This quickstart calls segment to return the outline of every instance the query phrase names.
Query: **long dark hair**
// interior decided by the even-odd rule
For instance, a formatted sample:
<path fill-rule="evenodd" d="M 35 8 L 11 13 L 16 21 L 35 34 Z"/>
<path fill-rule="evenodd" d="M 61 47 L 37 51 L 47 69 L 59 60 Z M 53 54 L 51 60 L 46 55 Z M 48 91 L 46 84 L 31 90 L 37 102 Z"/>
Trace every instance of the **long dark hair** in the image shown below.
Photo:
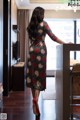
<path fill-rule="evenodd" d="M 29 24 L 27 28 L 27 29 L 29 36 L 30 40 L 32 41 L 36 39 L 37 31 L 38 33 L 37 29 L 41 21 L 42 22 L 44 18 L 44 9 L 41 7 L 36 7 L 33 11 L 31 19 Z"/>

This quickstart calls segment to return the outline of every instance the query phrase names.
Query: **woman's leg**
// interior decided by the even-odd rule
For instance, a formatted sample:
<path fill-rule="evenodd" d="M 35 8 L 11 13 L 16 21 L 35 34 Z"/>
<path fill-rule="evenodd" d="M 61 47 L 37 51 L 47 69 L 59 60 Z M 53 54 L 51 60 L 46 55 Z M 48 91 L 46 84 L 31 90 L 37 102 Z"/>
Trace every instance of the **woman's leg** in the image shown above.
<path fill-rule="evenodd" d="M 33 102 L 33 110 L 34 114 L 37 114 L 35 115 L 40 114 L 39 109 L 38 102 L 40 91 L 36 89 L 34 90 L 32 90 Z"/>
<path fill-rule="evenodd" d="M 36 107 L 32 99 L 33 109 L 33 113 L 36 114 Z M 32 89 L 32 96 L 34 100 L 35 95 L 35 91 L 36 90 Z"/>

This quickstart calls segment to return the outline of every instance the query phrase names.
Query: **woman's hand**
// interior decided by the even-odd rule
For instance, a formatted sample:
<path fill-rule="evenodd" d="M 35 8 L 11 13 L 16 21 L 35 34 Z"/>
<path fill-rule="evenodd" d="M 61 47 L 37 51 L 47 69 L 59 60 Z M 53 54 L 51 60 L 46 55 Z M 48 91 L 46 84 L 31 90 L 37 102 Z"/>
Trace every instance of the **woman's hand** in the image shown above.
<path fill-rule="evenodd" d="M 73 44 L 75 43 L 69 42 L 67 43 L 69 44 Z"/>

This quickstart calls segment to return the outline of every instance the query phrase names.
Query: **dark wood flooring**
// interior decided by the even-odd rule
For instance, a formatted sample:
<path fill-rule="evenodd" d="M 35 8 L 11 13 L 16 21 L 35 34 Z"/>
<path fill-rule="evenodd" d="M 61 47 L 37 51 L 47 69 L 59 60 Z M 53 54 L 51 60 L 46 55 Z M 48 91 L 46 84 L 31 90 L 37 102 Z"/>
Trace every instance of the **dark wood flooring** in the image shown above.
<path fill-rule="evenodd" d="M 1 112 L 2 113 L 7 113 L 7 120 L 35 120 L 35 117 L 32 110 L 32 97 L 31 92 L 29 88 L 25 88 L 27 89 L 24 91 L 14 91 L 10 92 L 9 96 L 7 97 L 3 97 L 3 108 Z M 55 104 L 55 100 L 43 100 L 41 95 L 40 93 L 39 101 L 39 105 L 41 113 L 41 117 L 40 120 L 56 120 Z"/>
<path fill-rule="evenodd" d="M 31 92 L 29 88 L 25 88 L 25 91 L 11 91 L 9 94 L 9 96 L 4 96 L 3 99 L 3 106 L 0 112 L 2 113 L 6 113 L 7 115 L 7 120 L 35 120 L 35 117 L 33 113 L 32 106 L 32 97 Z M 41 114 L 41 116 L 40 120 L 56 120 L 56 100 L 43 100 L 42 94 L 41 92 L 39 99 L 39 106 Z"/>

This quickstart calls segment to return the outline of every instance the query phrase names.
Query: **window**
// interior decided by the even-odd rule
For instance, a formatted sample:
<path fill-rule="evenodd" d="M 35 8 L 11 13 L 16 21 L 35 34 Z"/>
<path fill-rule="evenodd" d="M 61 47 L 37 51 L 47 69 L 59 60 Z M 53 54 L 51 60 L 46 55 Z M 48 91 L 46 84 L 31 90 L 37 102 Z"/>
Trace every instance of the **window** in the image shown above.
<path fill-rule="evenodd" d="M 45 22 L 46 20 L 51 29 L 54 34 L 62 40 L 66 42 L 74 42 L 74 21 L 72 20 L 59 20 L 49 19 L 45 19 Z M 50 70 L 56 70 L 56 45 L 58 45 L 58 43 L 52 41 L 51 38 L 50 39 L 48 35 L 47 35 L 45 40 L 47 48 L 47 71 Z M 73 58 L 73 53 L 72 56 Z"/>
<path fill-rule="evenodd" d="M 80 20 L 76 20 L 76 43 L 79 44 L 80 44 Z M 76 59 L 79 60 L 80 60 L 80 51 L 77 51 L 76 54 Z"/>

